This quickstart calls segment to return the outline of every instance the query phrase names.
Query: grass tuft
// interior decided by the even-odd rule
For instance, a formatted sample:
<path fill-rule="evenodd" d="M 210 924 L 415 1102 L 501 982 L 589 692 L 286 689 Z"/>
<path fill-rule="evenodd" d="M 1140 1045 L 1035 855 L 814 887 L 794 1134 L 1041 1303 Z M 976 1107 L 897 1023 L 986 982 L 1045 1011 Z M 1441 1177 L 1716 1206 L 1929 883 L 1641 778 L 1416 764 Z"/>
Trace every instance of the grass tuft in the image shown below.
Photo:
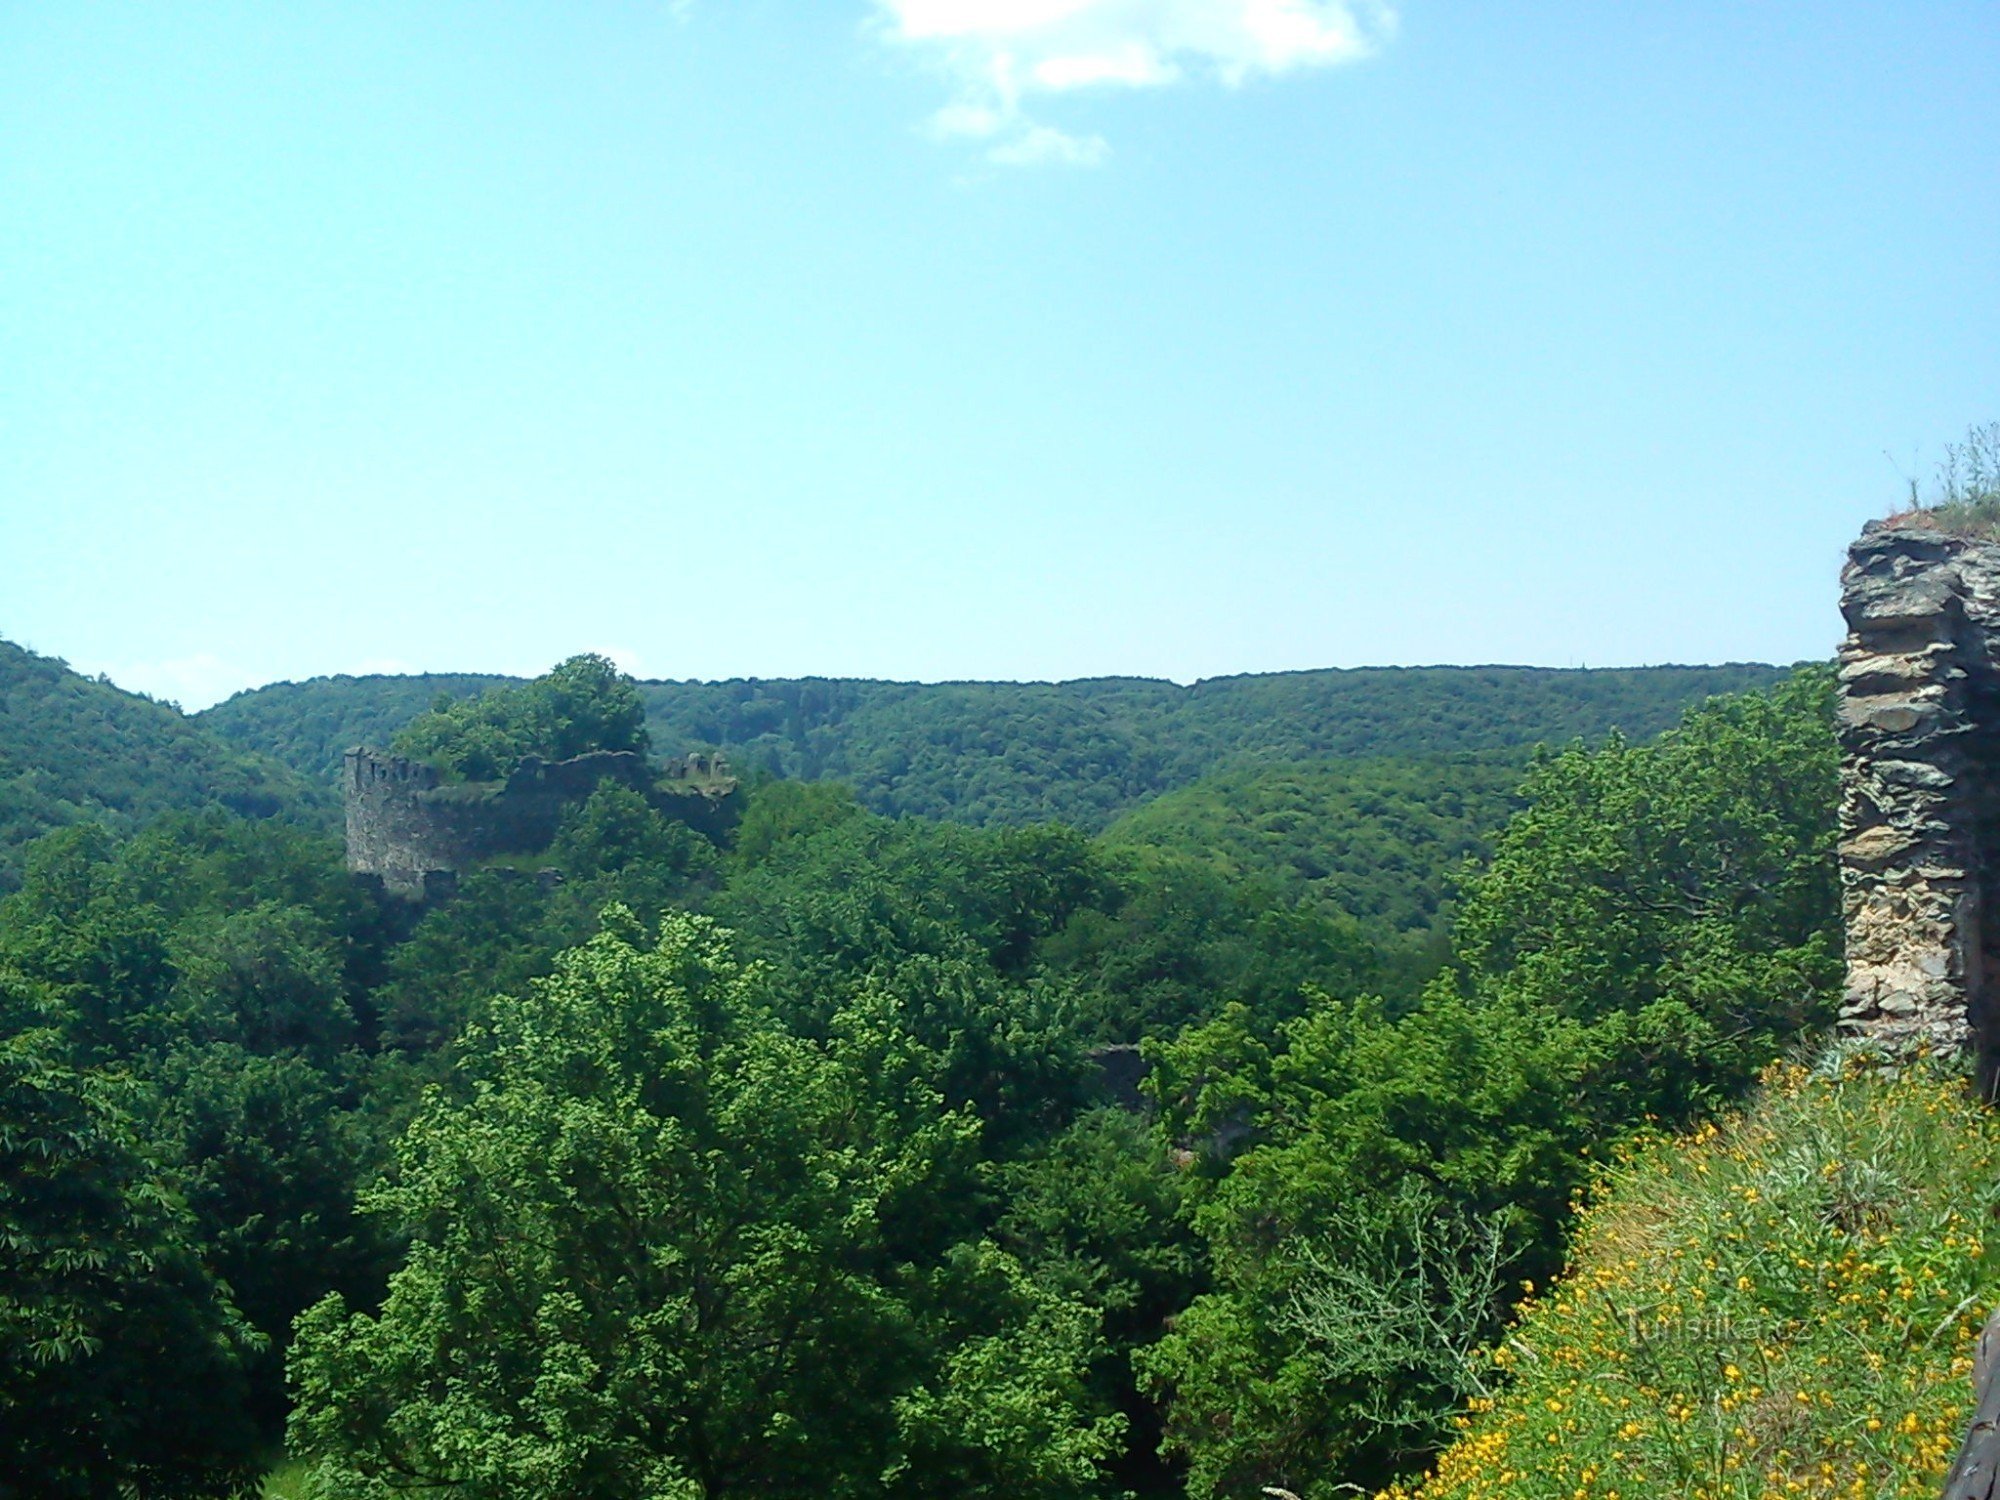
<path fill-rule="evenodd" d="M 1938 465 L 1934 500 L 1923 502 L 1916 495 L 1916 481 L 1911 480 L 1912 506 L 1889 517 L 1891 525 L 1944 532 L 1986 540 L 2000 540 L 2000 421 L 1971 428 L 1963 442 L 1946 445 L 1945 458 Z"/>

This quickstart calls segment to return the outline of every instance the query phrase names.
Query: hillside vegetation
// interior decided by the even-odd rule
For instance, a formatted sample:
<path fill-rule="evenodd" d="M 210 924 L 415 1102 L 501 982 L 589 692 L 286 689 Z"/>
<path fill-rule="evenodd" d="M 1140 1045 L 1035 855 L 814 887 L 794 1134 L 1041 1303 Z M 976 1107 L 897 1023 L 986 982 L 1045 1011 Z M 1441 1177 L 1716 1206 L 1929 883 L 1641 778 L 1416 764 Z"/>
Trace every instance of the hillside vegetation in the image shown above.
<path fill-rule="evenodd" d="M 1836 1053 L 1819 1069 L 1778 1065 L 1748 1109 L 1676 1139 L 1659 1139 L 1621 1152 L 1582 1218 L 1570 1269 L 1545 1295 L 1525 1305 L 1486 1377 L 1491 1394 L 1475 1397 L 1430 1480 L 1411 1489 L 1393 1487 L 1382 1500 L 1590 1500 L 1667 1495 L 1699 1500 L 1794 1496 L 1934 1497 L 1969 1417 L 1974 1345 L 1995 1300 L 1996 1209 L 2000 1209 L 2000 1117 L 1974 1099 L 1963 1078 L 1921 1068 L 1892 1079 Z"/>
<path fill-rule="evenodd" d="M 652 742 L 665 753 L 700 747 L 725 749 L 740 770 L 797 779 L 845 781 L 873 811 L 988 825 L 1057 820 L 1089 831 L 1103 828 L 1122 811 L 1242 760 L 1277 762 L 1339 757 L 1442 757 L 1599 738 L 1616 727 L 1634 740 L 1651 738 L 1708 695 L 1771 686 L 1785 674 L 1765 665 L 1586 670 L 1503 667 L 1354 669 L 1216 678 L 1188 687 L 1147 679 L 1102 679 L 1060 683 L 907 683 L 829 679 L 639 682 Z M 234 744 L 272 755 L 308 774 L 330 779 L 353 744 L 383 745 L 434 702 L 484 691 L 509 679 L 464 676 L 328 677 L 242 693 L 199 716 L 203 724 Z"/>
<path fill-rule="evenodd" d="M 0 640 L 0 892 L 16 883 L 19 847 L 42 833 L 79 821 L 95 821 L 128 833 L 161 813 L 219 807 L 254 818 L 286 812 L 313 821 L 330 821 L 335 800 L 329 788 L 251 750 L 225 744 L 172 707 L 73 672 L 62 662 Z"/>
<path fill-rule="evenodd" d="M 1572 1198 L 1633 1132 L 1690 1127 L 1737 1101 L 1775 1056 L 1830 1017 L 1838 974 L 1831 673 L 1816 668 L 1690 709 L 1661 737 L 1577 743 L 1532 758 L 1517 789 L 1486 763 L 1286 765 L 1170 803 L 1141 838 L 880 815 L 834 781 L 751 780 L 735 828 L 704 835 L 612 782 L 572 809 L 534 871 L 469 869 L 450 900 L 408 907 L 347 876 L 332 835 L 214 807 L 160 814 L 133 831 L 90 818 L 32 841 L 0 914 L 0 1288 L 0 1450 L 21 1493 L 231 1497 L 285 1446 L 325 1500 L 378 1500 L 428 1487 L 479 1500 L 718 1500 L 777 1493 L 887 1500 L 1229 1500 L 1275 1488 L 1316 1500 L 1411 1477 L 1448 1442 L 1520 1285 L 1562 1268 Z M 410 744 L 468 776 L 515 755 L 645 741 L 634 685 L 584 658 L 519 691 L 415 721 Z M 1369 901 L 1366 849 L 1407 858 L 1415 886 L 1458 889 L 1449 932 L 1397 928 L 1396 901 L 1359 916 L 1327 894 L 1336 879 Z M 1512 807 L 1479 863 L 1448 877 L 1443 856 L 1500 805 Z M 1105 1074 L 1143 1048 L 1145 1112 Z"/>
<path fill-rule="evenodd" d="M 1204 862 L 1228 879 L 1271 879 L 1286 891 L 1396 933 L 1437 930 L 1447 914 L 1452 881 L 1468 860 L 1484 860 L 1494 835 L 1520 803 L 1516 794 L 1528 768 L 1526 755 L 1498 751 L 1483 757 L 1428 760 L 1351 759 L 1243 768 L 1211 775 L 1120 816 L 1104 833 L 1106 844 L 1172 851 Z"/>

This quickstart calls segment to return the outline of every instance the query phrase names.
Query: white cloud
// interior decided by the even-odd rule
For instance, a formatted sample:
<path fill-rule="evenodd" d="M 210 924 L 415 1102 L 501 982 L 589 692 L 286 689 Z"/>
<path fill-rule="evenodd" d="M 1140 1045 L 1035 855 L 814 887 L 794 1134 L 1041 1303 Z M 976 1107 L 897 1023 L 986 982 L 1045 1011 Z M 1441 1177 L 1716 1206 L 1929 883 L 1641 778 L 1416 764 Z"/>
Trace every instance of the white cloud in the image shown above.
<path fill-rule="evenodd" d="M 1042 125 L 1026 125 L 990 149 L 988 153 L 989 160 L 1006 165 L 1054 164 L 1086 167 L 1100 165 L 1109 156 L 1109 145 L 1100 137 L 1074 137 L 1054 128 Z"/>
<path fill-rule="evenodd" d="M 875 0 L 882 35 L 936 65 L 950 80 L 955 96 L 930 122 L 933 133 L 987 141 L 989 159 L 1006 164 L 1055 163 L 1089 167 L 1103 162 L 1110 148 L 1101 138 L 1073 136 L 1031 118 L 1027 106 L 1038 97 L 1111 87 L 1151 89 L 1202 76 L 1234 88 L 1251 79 L 1356 61 L 1371 54 L 1393 32 L 1395 16 L 1389 0 Z"/>

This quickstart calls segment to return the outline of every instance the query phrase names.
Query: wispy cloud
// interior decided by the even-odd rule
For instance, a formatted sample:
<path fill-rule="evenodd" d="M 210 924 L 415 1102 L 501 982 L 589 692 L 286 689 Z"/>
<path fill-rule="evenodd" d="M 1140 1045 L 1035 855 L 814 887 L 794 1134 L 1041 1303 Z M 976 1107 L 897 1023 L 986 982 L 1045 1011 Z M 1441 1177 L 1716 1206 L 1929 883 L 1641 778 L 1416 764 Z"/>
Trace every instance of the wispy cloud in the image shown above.
<path fill-rule="evenodd" d="M 954 96 L 929 122 L 934 134 L 984 142 L 987 158 L 1000 164 L 1094 166 L 1107 159 L 1110 147 L 1101 137 L 1072 135 L 1031 115 L 1036 98 L 1103 88 L 1154 88 L 1204 78 L 1235 88 L 1250 79 L 1351 62 L 1370 55 L 1394 31 L 1394 12 L 1387 0 L 874 0 L 883 36 L 937 66 L 950 81 Z"/>

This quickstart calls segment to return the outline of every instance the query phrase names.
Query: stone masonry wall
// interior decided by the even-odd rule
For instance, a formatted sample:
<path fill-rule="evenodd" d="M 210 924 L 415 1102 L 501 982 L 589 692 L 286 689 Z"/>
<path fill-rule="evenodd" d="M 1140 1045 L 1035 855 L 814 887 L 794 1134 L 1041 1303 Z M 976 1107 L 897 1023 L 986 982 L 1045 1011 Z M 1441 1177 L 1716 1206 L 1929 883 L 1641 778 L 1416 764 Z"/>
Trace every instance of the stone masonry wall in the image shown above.
<path fill-rule="evenodd" d="M 1850 630 L 1840 652 L 1839 730 L 1843 752 L 1841 857 L 1847 960 L 1841 1027 L 1902 1053 L 1919 1048 L 1977 1052 L 1982 1085 L 1992 1092 L 1997 1051 L 1993 1020 L 2000 994 L 2000 682 L 2000 546 L 1904 522 L 1872 522 L 1853 546 L 1842 576 L 1842 609 Z"/>
<path fill-rule="evenodd" d="M 550 844 L 565 813 L 608 779 L 646 792 L 649 778 L 643 758 L 630 752 L 597 752 L 555 763 L 528 756 L 504 783 L 443 785 L 432 767 L 356 748 L 344 757 L 347 865 L 351 871 L 380 878 L 386 891 L 417 900 L 433 894 L 459 870 L 496 855 L 538 853 Z"/>

